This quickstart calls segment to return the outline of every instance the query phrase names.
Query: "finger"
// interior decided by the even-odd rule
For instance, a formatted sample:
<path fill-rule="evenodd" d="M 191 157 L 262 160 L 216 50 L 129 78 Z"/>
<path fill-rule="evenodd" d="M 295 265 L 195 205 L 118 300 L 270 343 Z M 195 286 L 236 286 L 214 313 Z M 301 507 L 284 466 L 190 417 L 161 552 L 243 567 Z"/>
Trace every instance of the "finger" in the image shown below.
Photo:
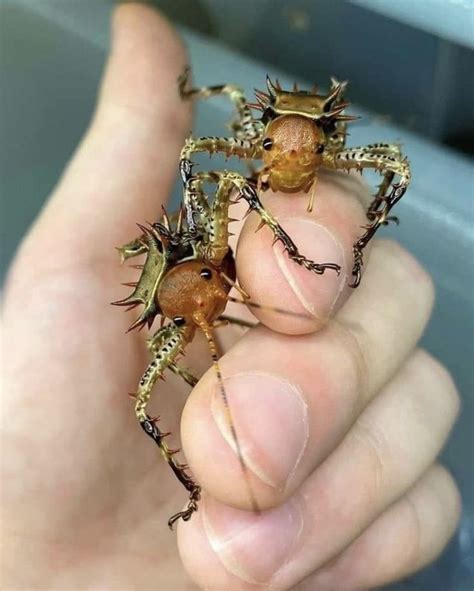
<path fill-rule="evenodd" d="M 221 360 L 222 372 L 238 438 L 262 507 L 275 506 L 289 496 L 328 455 L 342 439 L 365 406 L 395 373 L 416 345 L 429 317 L 433 299 L 433 288 L 430 278 L 407 252 L 389 242 L 377 242 L 363 284 L 331 323 L 324 330 L 312 335 L 289 337 L 262 327 L 249 331 Z M 249 509 L 249 494 L 244 484 L 226 414 L 214 373 L 210 370 L 195 388 L 186 405 L 182 420 L 182 440 L 188 460 L 203 487 L 221 501 Z M 208 457 L 216 457 L 219 461 L 209 462 Z"/>
<path fill-rule="evenodd" d="M 93 117 L 91 125 L 27 242 L 29 258 L 35 257 L 35 266 L 46 264 L 63 265 L 64 261 L 77 263 L 115 256 L 113 247 L 139 234 L 135 222 L 155 219 L 168 195 L 177 170 L 179 150 L 190 125 L 190 104 L 179 100 L 177 81 L 186 61 L 184 49 L 175 32 L 153 8 L 138 4 L 124 4 L 115 11 L 112 27 L 112 44 L 96 112 Z M 46 255 L 38 260 L 38 250 Z"/>
<path fill-rule="evenodd" d="M 412 574 L 433 561 L 438 556 L 452 536 L 459 520 L 461 503 L 459 492 L 450 474 L 442 466 L 434 466 L 425 474 L 407 494 L 389 508 L 346 550 L 330 563 L 305 580 L 299 588 L 303 591 L 331 591 L 335 589 L 342 591 L 351 591 L 355 588 L 359 589 L 377 588 Z"/>
<path fill-rule="evenodd" d="M 279 242 L 273 244 L 273 235 L 267 227 L 259 228 L 260 218 L 254 213 L 247 221 L 240 236 L 237 251 L 237 265 L 239 280 L 254 301 L 269 306 L 307 315 L 312 320 L 308 321 L 265 310 L 252 310 L 261 321 L 274 330 L 290 334 L 311 332 L 322 326 L 330 315 L 340 308 L 349 295 L 353 262 L 352 247 L 363 231 L 361 226 L 367 223 L 364 204 L 369 198 L 366 187 L 357 179 L 345 179 L 343 184 L 338 176 L 333 176 L 328 179 L 320 179 L 316 187 L 316 203 L 312 213 L 307 212 L 308 194 L 283 195 L 267 192 L 262 195 L 262 201 L 267 209 L 275 216 L 282 227 L 294 241 L 301 254 L 317 263 L 333 263 L 342 267 L 339 276 L 331 269 L 326 269 L 321 276 L 301 266 L 290 259 Z"/>
<path fill-rule="evenodd" d="M 180 550 L 186 564 L 208 564 L 213 551 L 223 567 L 219 571 L 222 582 L 229 584 L 236 577 L 254 584 L 272 584 L 274 588 L 289 589 L 336 556 L 363 532 L 393 503 L 402 497 L 431 465 L 446 439 L 459 408 L 459 399 L 451 379 L 445 369 L 419 351 L 364 412 L 341 444 L 331 455 L 306 481 L 296 494 L 279 507 L 260 515 L 231 508 L 207 496 L 202 504 L 202 519 L 186 526 L 186 536 L 180 535 Z M 207 548 L 188 545 L 188 541 L 199 536 L 207 539 Z"/>

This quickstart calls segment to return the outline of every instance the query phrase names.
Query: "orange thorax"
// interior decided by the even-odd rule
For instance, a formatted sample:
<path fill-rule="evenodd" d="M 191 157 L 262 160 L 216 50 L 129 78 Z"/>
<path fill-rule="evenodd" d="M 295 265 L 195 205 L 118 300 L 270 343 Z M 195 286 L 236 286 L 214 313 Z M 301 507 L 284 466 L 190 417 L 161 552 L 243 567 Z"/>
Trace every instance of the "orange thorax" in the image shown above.
<path fill-rule="evenodd" d="M 272 190 L 287 192 L 308 191 L 314 179 L 316 171 L 322 160 L 321 147 L 324 143 L 324 134 L 310 118 L 299 115 L 282 115 L 273 120 L 267 125 L 265 137 L 262 143 L 263 149 L 263 160 L 264 168 L 262 172 L 262 180 L 268 182 Z"/>

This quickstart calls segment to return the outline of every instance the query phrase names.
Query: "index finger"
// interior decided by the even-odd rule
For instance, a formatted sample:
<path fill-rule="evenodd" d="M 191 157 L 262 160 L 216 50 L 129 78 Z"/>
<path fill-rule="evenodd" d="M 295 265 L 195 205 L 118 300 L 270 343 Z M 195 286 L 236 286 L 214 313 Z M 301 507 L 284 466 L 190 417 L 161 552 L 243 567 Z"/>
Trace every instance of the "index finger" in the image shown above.
<path fill-rule="evenodd" d="M 334 263 L 342 267 L 339 276 L 331 269 L 326 269 L 323 275 L 316 274 L 292 261 L 279 243 L 272 245 L 273 235 L 266 227 L 256 233 L 260 221 L 256 215 L 250 216 L 241 232 L 237 252 L 237 265 L 239 280 L 254 301 L 262 305 L 308 316 L 308 320 L 263 309 L 257 309 L 254 314 L 272 330 L 289 334 L 301 334 L 314 331 L 324 325 L 329 317 L 343 305 L 352 290 L 349 286 L 353 262 L 352 245 L 363 232 L 361 227 L 366 221 L 364 203 L 369 197 L 367 188 L 356 179 L 333 176 L 333 180 L 320 178 L 317 185 L 315 206 L 311 213 L 307 213 L 308 194 L 296 194 L 286 195 L 269 192 L 263 194 L 261 198 L 264 204 L 294 241 L 301 254 L 317 263 Z"/>

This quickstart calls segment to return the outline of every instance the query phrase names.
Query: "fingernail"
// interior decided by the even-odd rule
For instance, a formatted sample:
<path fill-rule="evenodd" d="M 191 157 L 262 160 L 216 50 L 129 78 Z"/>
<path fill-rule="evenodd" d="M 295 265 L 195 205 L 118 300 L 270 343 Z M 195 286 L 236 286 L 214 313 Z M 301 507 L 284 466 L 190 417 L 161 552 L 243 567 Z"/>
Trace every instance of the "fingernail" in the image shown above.
<path fill-rule="evenodd" d="M 285 380 L 267 373 L 253 372 L 231 376 L 225 380 L 225 388 L 241 451 L 248 468 L 265 483 L 275 488 L 283 489 L 297 468 L 305 449 L 309 432 L 307 406 L 299 389 Z M 211 411 L 222 436 L 236 453 L 236 448 L 225 407 L 220 392 L 216 391 L 211 400 Z"/>
<path fill-rule="evenodd" d="M 300 218 L 289 218 L 280 220 L 282 228 L 293 238 L 300 253 L 316 263 L 333 263 L 342 267 L 339 277 L 334 269 L 326 269 L 323 274 L 319 275 L 299 265 L 290 259 L 280 243 L 275 243 L 274 251 L 278 265 L 288 282 L 292 290 L 305 309 L 313 315 L 320 318 L 324 318 L 328 316 L 334 307 L 342 291 L 346 281 L 346 268 L 343 247 L 331 232 L 325 227 L 312 220 Z"/>
<path fill-rule="evenodd" d="M 266 511 L 259 515 L 249 512 L 236 509 L 217 503 L 207 496 L 203 508 L 203 525 L 211 547 L 227 570 L 247 583 L 262 584 L 269 582 L 283 565 L 290 560 L 303 528 L 302 512 L 294 501 L 288 501 L 283 506 Z"/>

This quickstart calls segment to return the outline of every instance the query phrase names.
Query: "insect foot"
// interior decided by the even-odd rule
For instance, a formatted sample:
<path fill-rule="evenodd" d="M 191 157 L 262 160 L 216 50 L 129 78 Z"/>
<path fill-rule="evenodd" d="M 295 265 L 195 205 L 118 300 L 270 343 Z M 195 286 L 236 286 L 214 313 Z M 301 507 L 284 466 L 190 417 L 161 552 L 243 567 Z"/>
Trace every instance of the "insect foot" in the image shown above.
<path fill-rule="evenodd" d="M 146 419 L 140 422 L 142 428 L 148 436 L 152 438 L 161 450 L 162 454 L 178 479 L 189 492 L 189 501 L 185 510 L 177 513 L 170 518 L 167 525 L 172 529 L 175 522 L 181 518 L 185 521 L 189 520 L 194 512 L 197 511 L 201 493 L 201 487 L 195 483 L 192 479 L 186 472 L 187 465 L 179 464 L 173 457 L 178 450 L 172 450 L 164 443 L 163 439 L 171 433 L 162 433 L 156 425 L 157 420 L 146 415 Z"/>
<path fill-rule="evenodd" d="M 186 510 L 177 513 L 171 517 L 168 521 L 168 527 L 172 530 L 175 523 L 180 519 L 186 522 L 190 520 L 192 514 L 198 510 L 198 503 L 200 500 L 201 489 L 198 485 L 191 495 Z"/>
<path fill-rule="evenodd" d="M 193 164 L 194 164 L 191 160 L 182 158 L 180 161 L 180 165 L 179 166 L 180 170 L 180 174 L 182 179 L 183 184 L 186 184 L 192 177 L 192 172 Z"/>
<path fill-rule="evenodd" d="M 339 275 L 341 270 L 340 266 L 334 263 L 316 263 L 299 253 L 298 249 L 290 237 L 277 221 L 264 207 L 259 198 L 255 188 L 250 183 L 242 187 L 241 193 L 242 197 L 246 200 L 249 205 L 249 211 L 256 211 L 261 218 L 263 225 L 267 225 L 272 232 L 274 237 L 273 244 L 280 242 L 283 246 L 289 257 L 292 260 L 297 264 L 319 275 L 324 273 L 328 269 L 334 271 Z"/>

